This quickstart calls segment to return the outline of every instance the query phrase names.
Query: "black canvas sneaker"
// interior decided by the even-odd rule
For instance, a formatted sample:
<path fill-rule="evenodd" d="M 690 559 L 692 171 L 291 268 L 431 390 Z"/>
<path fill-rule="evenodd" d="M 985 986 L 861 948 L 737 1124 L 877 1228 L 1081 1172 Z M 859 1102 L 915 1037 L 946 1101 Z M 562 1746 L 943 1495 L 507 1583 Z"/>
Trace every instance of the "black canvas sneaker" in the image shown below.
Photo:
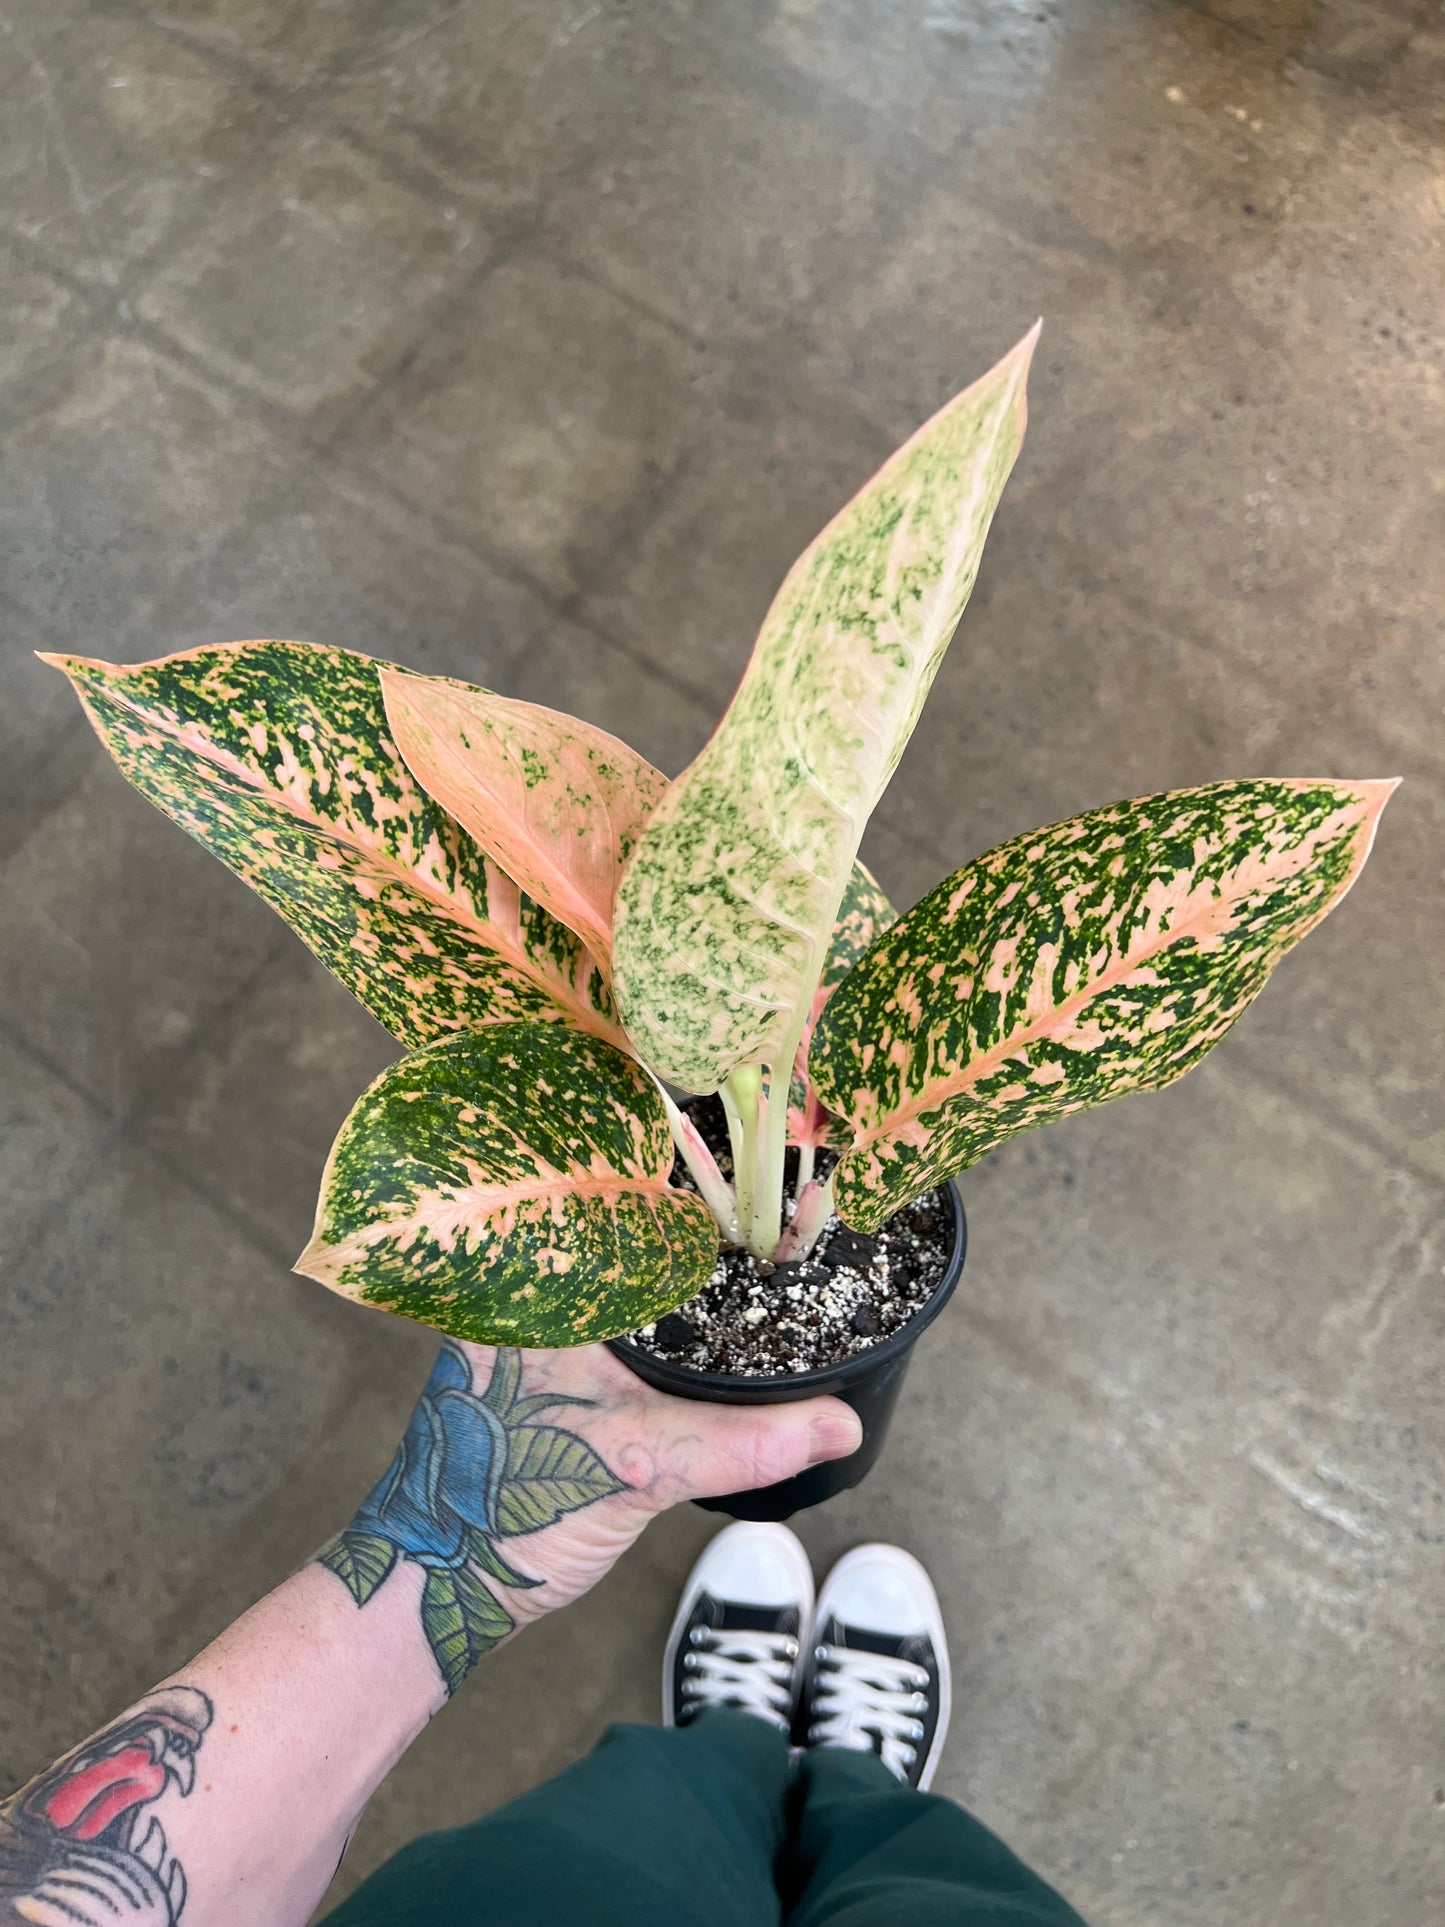
<path fill-rule="evenodd" d="M 899 1781 L 920 1790 L 929 1786 L 945 1739 L 950 1710 L 950 1675 L 944 1627 L 936 1594 L 925 1570 L 911 1555 L 891 1545 L 871 1544 L 849 1551 L 830 1572 L 817 1599 L 816 1626 L 802 1712 L 803 1735 L 807 1746 L 834 1746 L 874 1752 Z"/>
<path fill-rule="evenodd" d="M 721 1531 L 708 1545 L 685 1586 L 666 1649 L 663 1680 L 664 1723 L 681 1726 L 709 1707 L 730 1707 L 758 1716 L 788 1734 L 800 1691 L 812 1625 L 814 1590 L 809 1560 L 796 1536 L 779 1524 L 738 1522 Z"/>

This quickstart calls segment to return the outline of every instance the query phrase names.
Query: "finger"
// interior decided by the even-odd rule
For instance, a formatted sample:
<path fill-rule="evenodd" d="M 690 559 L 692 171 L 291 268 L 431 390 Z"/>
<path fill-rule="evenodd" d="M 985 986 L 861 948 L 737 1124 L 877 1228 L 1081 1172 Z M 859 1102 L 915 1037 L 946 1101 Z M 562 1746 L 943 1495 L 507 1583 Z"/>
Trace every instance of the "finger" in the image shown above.
<path fill-rule="evenodd" d="M 756 1407 L 693 1404 L 690 1416 L 696 1439 L 685 1474 L 690 1497 L 708 1497 L 770 1485 L 792 1477 L 814 1465 L 852 1455 L 862 1443 L 862 1424 L 854 1410 L 837 1398 L 821 1398 L 799 1403 Z"/>

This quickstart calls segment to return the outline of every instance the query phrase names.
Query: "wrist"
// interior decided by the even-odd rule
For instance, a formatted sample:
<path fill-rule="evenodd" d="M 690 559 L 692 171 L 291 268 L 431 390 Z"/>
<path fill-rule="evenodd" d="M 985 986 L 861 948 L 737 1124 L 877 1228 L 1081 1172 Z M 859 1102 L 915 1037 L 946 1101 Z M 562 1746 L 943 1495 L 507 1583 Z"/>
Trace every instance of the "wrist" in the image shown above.
<path fill-rule="evenodd" d="M 627 1481 L 616 1474 L 582 1433 L 597 1401 L 556 1383 L 552 1356 L 450 1341 L 443 1346 L 391 1464 L 346 1527 L 316 1557 L 364 1613 L 405 1586 L 414 1628 L 418 1626 L 445 1694 L 453 1693 L 484 1654 L 529 1621 L 574 1596 L 636 1535 L 646 1516 L 630 1507 L 618 1515 L 606 1564 L 579 1560 L 566 1531 L 567 1516 L 627 1492 Z"/>

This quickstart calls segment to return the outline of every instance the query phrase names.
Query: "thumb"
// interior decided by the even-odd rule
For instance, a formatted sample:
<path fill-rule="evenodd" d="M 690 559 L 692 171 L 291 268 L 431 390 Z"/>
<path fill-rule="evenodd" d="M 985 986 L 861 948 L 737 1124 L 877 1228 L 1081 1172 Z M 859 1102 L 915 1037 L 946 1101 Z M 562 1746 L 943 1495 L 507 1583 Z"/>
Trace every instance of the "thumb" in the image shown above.
<path fill-rule="evenodd" d="M 692 1407 L 693 1414 L 705 1412 L 686 1474 L 690 1497 L 704 1498 L 770 1485 L 793 1476 L 814 1465 L 849 1456 L 862 1444 L 862 1424 L 854 1410 L 838 1398 L 827 1397 L 797 1403 L 754 1407 L 724 1406 Z"/>

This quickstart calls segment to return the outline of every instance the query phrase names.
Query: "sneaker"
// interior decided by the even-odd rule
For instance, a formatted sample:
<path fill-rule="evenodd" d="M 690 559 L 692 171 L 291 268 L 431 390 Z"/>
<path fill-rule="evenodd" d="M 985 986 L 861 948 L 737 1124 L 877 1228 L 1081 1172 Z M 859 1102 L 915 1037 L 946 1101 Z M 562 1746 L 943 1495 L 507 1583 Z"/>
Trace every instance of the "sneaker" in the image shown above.
<path fill-rule="evenodd" d="M 814 1588 L 808 1557 L 794 1534 L 776 1523 L 737 1522 L 714 1537 L 695 1566 L 684 1589 L 666 1648 L 663 1680 L 664 1724 L 682 1726 L 708 1707 L 730 1707 L 758 1716 L 788 1734 L 801 1687 L 812 1623 Z"/>
<path fill-rule="evenodd" d="M 872 1543 L 849 1552 L 832 1568 L 818 1596 L 812 1658 L 805 1691 L 803 1728 L 806 1744 L 874 1752 L 899 1781 L 919 1790 L 929 1787 L 946 1734 L 950 1711 L 950 1674 L 945 1632 L 937 1596 L 925 1570 L 915 1558 L 896 1546 Z"/>

